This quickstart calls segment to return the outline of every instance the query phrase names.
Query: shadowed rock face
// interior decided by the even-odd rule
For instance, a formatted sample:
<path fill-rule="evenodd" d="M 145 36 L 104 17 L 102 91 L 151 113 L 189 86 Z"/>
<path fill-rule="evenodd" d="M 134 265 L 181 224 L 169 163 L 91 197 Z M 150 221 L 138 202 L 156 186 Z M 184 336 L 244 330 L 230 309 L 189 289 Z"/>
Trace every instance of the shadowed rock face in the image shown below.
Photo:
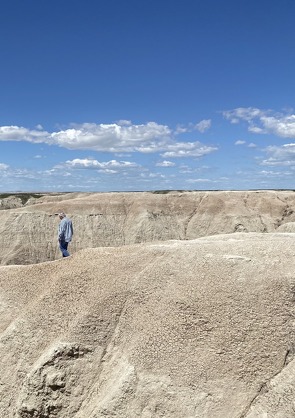
<path fill-rule="evenodd" d="M 221 418 L 294 417 L 295 382 L 294 337 L 294 322 L 295 256 L 294 233 L 237 233 L 200 238 L 195 240 L 158 242 L 119 247 L 84 249 L 67 259 L 27 266 L 0 266 L 0 417 L 11 418 L 85 418 L 110 417 L 131 418 L 184 417 Z"/>
<path fill-rule="evenodd" d="M 28 201 L 25 206 L 0 211 L 0 264 L 28 264 L 57 259 L 60 255 L 57 245 L 57 228 L 59 219 L 53 214 L 61 209 L 73 219 L 75 234 L 69 250 L 73 253 L 89 247 L 116 246 L 145 242 L 162 241 L 173 239 L 184 240 L 217 234 L 239 232 L 269 232 L 280 231 L 295 232 L 294 192 L 264 191 L 253 191 L 251 192 L 171 192 L 166 194 L 144 193 L 77 193 L 61 195 L 47 195 Z"/>

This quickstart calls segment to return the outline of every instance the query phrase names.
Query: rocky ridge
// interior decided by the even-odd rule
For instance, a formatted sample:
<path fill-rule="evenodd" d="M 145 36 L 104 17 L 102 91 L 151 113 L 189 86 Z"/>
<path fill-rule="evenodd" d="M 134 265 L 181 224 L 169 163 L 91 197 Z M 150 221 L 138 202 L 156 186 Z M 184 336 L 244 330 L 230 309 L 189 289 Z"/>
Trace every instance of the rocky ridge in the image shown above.
<path fill-rule="evenodd" d="M 295 232 L 295 192 L 289 191 L 219 192 L 170 192 L 165 194 L 144 192 L 140 193 L 73 193 L 54 195 L 46 195 L 32 201 L 28 201 L 25 206 L 0 211 L 0 264 L 32 264 L 56 259 L 60 256 L 57 246 L 57 227 L 59 220 L 53 213 L 63 210 L 73 219 L 75 234 L 70 247 L 72 252 L 91 247 L 118 246 L 144 242 L 163 241 L 172 239 L 185 240 L 217 234 L 239 232 L 269 232 L 282 231 Z"/>

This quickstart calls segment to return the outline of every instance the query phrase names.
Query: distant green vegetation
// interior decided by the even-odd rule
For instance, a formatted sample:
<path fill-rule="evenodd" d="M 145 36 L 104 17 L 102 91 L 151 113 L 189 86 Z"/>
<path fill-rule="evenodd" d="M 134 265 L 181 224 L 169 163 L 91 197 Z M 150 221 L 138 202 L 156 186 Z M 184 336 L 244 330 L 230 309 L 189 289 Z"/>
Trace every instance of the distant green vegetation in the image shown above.
<path fill-rule="evenodd" d="M 44 196 L 44 194 L 28 193 L 4 193 L 0 194 L 0 199 L 8 198 L 9 197 L 14 196 L 20 198 L 23 205 L 31 198 L 39 198 L 43 196 Z"/>
<path fill-rule="evenodd" d="M 167 194 L 171 192 L 177 192 L 181 193 L 185 191 L 183 190 L 156 190 L 151 192 L 154 194 Z M 186 191 L 188 191 L 187 189 Z"/>

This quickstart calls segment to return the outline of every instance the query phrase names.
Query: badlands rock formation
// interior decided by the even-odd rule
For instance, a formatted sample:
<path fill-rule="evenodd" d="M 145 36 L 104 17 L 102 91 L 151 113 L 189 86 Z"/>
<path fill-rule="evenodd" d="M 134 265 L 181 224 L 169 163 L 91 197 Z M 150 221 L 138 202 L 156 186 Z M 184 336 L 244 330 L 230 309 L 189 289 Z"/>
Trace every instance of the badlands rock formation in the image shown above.
<path fill-rule="evenodd" d="M 79 250 L 67 259 L 24 266 L 0 266 L 0 416 L 4 418 L 100 418 L 104 417 L 137 418 L 289 418 L 294 417 L 295 399 L 294 319 L 295 315 L 295 233 L 246 233 L 242 232 L 183 241 L 178 240 Z M 52 207 L 47 213 L 36 207 L 13 213 L 14 218 L 33 214 L 49 220 Z M 78 212 L 83 208 L 85 216 L 95 210 L 83 201 L 80 207 L 68 204 L 77 222 Z M 255 213 L 252 221 L 241 215 L 238 222 L 248 228 L 259 223 Z M 188 224 L 179 214 L 174 231 L 185 231 L 180 227 Z M 260 205 L 263 226 L 272 224 L 263 212 Z M 115 216 L 116 205 L 109 205 L 106 210 Z M 167 205 L 146 209 L 158 213 Z M 279 218 L 279 202 L 271 215 Z M 222 210 L 223 200 L 216 214 Z M 189 237 L 193 229 L 188 225 Z"/>
<path fill-rule="evenodd" d="M 7 418 L 238 418 L 294 418 L 295 404 L 295 340 L 294 329 L 295 307 L 295 192 L 255 191 L 249 192 L 204 192 L 68 194 L 48 195 L 27 200 L 18 196 L 0 200 L 0 319 L 0 417 Z M 53 213 L 64 210 L 74 220 L 75 236 L 70 248 L 72 256 L 62 260 L 57 247 L 56 233 L 59 220 Z"/>
<path fill-rule="evenodd" d="M 170 192 L 166 194 L 147 193 L 70 193 L 56 196 L 49 194 L 38 199 L 31 199 L 23 206 L 0 211 L 0 264 L 32 264 L 56 259 L 60 257 L 57 247 L 57 227 L 59 220 L 53 213 L 63 210 L 73 219 L 75 231 L 74 239 L 70 247 L 72 253 L 89 247 L 117 246 L 145 242 L 172 240 L 188 240 L 215 234 L 239 232 L 295 232 L 295 192 L 289 191 L 215 192 Z"/>

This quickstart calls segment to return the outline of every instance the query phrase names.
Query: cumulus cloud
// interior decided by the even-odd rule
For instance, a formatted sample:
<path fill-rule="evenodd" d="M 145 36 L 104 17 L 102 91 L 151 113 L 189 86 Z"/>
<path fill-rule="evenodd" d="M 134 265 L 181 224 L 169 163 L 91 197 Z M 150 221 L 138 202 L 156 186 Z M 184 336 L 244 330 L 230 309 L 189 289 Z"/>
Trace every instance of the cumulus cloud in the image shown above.
<path fill-rule="evenodd" d="M 175 163 L 170 161 L 164 160 L 164 161 L 157 163 L 156 166 L 165 167 L 171 167 L 175 166 Z"/>
<path fill-rule="evenodd" d="M 147 173 L 141 173 L 140 176 L 142 178 L 151 179 L 155 178 L 159 178 L 164 179 L 165 177 L 166 176 L 161 173 L 156 173 L 158 172 L 152 173 L 154 172 L 151 172 Z"/>
<path fill-rule="evenodd" d="M 180 125 L 181 124 L 177 125 L 175 132 L 176 135 L 184 133 L 190 132 L 191 130 L 188 126 Z"/>
<path fill-rule="evenodd" d="M 205 155 L 209 154 L 217 150 L 217 147 L 206 146 L 197 141 L 195 142 L 185 142 L 187 143 L 180 142 L 176 142 L 172 144 L 167 144 L 167 151 L 160 155 L 165 158 L 188 157 L 201 157 Z"/>
<path fill-rule="evenodd" d="M 9 165 L 2 163 L 0 163 L 0 170 L 4 170 L 3 171 L 8 169 L 9 167 Z"/>
<path fill-rule="evenodd" d="M 116 170 L 110 169 L 104 168 L 106 169 L 101 169 L 97 171 L 103 173 L 108 174 L 115 174 L 119 172 Z"/>
<path fill-rule="evenodd" d="M 256 148 L 257 146 L 256 144 L 252 142 L 247 144 L 247 142 L 243 140 L 237 140 L 235 143 L 235 145 L 244 145 L 250 148 Z"/>
<path fill-rule="evenodd" d="M 124 126 L 128 126 L 132 125 L 132 122 L 130 120 L 120 120 L 116 122 L 117 124 L 122 126 L 126 125 Z"/>
<path fill-rule="evenodd" d="M 261 118 L 261 121 L 264 126 L 265 130 L 268 132 L 274 133 L 275 135 L 286 138 L 295 138 L 295 115 L 286 115 L 288 116 L 274 117 L 273 116 L 265 117 Z"/>
<path fill-rule="evenodd" d="M 244 120 L 249 122 L 258 117 L 259 117 L 264 114 L 264 111 L 260 111 L 262 110 L 255 108 L 250 107 L 246 108 L 237 108 L 232 110 L 226 111 L 223 112 L 223 116 L 227 119 L 233 124 L 238 123 L 241 121 L 239 120 Z"/>
<path fill-rule="evenodd" d="M 55 145 L 69 149 L 87 149 L 95 151 L 119 153 L 134 152 L 146 153 L 167 152 L 167 156 L 185 157 L 194 156 L 201 156 L 216 150 L 218 148 L 212 147 L 207 147 L 197 142 L 177 142 L 174 137 L 177 132 L 173 132 L 168 126 L 150 122 L 139 125 L 132 125 L 130 121 L 122 121 L 111 124 L 104 124 L 86 123 L 78 125 L 73 125 L 68 129 L 50 133 L 42 130 L 30 130 L 24 127 L 12 126 L 4 126 L 0 127 L 0 141 L 25 141 L 35 143 L 45 143 L 51 145 Z M 197 124 L 199 130 L 207 129 L 211 123 L 207 120 Z"/>
<path fill-rule="evenodd" d="M 203 133 L 211 127 L 211 120 L 202 120 L 202 121 L 195 125 L 195 129 L 202 133 Z"/>
<path fill-rule="evenodd" d="M 132 125 L 127 121 L 121 121 L 121 124 L 102 124 L 86 123 L 79 125 L 73 125 L 68 129 L 50 133 L 46 131 L 39 130 L 30 130 L 24 127 L 12 126 L 4 126 L 0 127 L 0 141 L 24 141 L 36 143 L 43 143 L 58 145 L 70 149 L 91 149 L 99 151 L 109 151 L 113 152 L 118 151 L 134 151 L 152 143 L 170 139 L 172 133 L 169 127 L 152 122 L 141 125 Z"/>
<path fill-rule="evenodd" d="M 0 126 L 0 141 L 25 141 L 35 143 L 41 143 L 43 142 L 50 143 L 50 135 L 47 131 L 34 130 L 30 130 L 26 128 L 22 127 L 14 126 Z"/>
<path fill-rule="evenodd" d="M 178 124 L 176 128 L 175 133 L 178 134 L 184 133 L 191 132 L 196 130 L 202 133 L 203 133 L 211 127 L 211 120 L 209 119 L 205 120 L 203 120 L 196 124 L 190 123 L 188 125 L 184 125 Z"/>
<path fill-rule="evenodd" d="M 223 111 L 223 116 L 232 123 L 238 123 L 241 121 L 246 121 L 248 124 L 248 130 L 253 133 L 262 134 L 272 134 L 284 138 L 295 138 L 295 114 L 289 114 L 277 113 L 271 110 L 262 110 L 255 108 L 250 107 L 248 108 L 239 108 L 228 111 Z"/>
<path fill-rule="evenodd" d="M 152 150 L 161 144 L 161 141 L 165 141 L 171 137 L 171 131 L 167 126 L 158 124 L 154 122 L 150 122 L 144 125 L 95 124 L 86 123 L 63 131 L 51 133 L 51 137 L 56 144 L 63 147 L 71 149 L 90 149 L 98 151 L 121 152 L 139 151 L 149 148 Z"/>
<path fill-rule="evenodd" d="M 285 144 L 281 146 L 270 146 L 265 149 L 266 152 L 268 156 L 268 158 L 262 161 L 260 165 L 275 166 L 295 166 L 295 143 L 291 143 L 289 144 Z"/>
<path fill-rule="evenodd" d="M 109 170 L 125 168 L 132 168 L 139 167 L 139 165 L 135 163 L 126 161 L 121 161 L 113 160 L 106 162 L 100 162 L 94 159 L 73 159 L 75 160 L 70 160 L 66 161 L 65 165 L 69 168 L 76 169 L 98 169 Z"/>

